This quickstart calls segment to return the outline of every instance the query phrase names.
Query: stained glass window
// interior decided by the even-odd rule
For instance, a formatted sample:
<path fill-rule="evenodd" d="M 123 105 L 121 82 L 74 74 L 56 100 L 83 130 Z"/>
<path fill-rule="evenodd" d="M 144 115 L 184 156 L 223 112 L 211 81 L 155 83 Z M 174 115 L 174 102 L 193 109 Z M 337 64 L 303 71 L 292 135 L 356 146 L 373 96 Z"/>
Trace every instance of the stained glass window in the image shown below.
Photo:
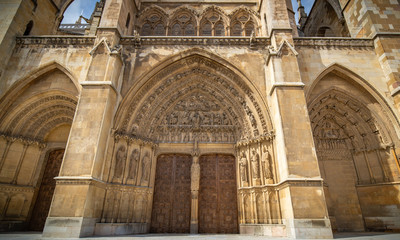
<path fill-rule="evenodd" d="M 222 22 L 219 22 L 215 24 L 215 36 L 225 36 L 225 30 L 224 26 Z"/>
<path fill-rule="evenodd" d="M 159 23 L 155 26 L 154 31 L 154 35 L 159 36 L 165 36 L 165 28 L 163 24 Z"/>
<path fill-rule="evenodd" d="M 201 32 L 203 36 L 211 36 L 212 34 L 212 27 L 210 22 L 205 23 L 202 27 L 202 32 Z"/>
<path fill-rule="evenodd" d="M 237 23 L 234 23 L 232 27 L 231 34 L 233 36 L 242 36 L 242 24 L 239 22 L 235 22 Z"/>

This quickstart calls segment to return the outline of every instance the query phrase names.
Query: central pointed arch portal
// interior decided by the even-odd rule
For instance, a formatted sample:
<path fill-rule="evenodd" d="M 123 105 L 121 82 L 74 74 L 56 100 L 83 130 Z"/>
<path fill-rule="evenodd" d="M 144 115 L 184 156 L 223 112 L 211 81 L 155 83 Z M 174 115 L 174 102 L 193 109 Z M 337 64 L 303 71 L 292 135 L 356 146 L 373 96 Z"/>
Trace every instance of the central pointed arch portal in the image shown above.
<path fill-rule="evenodd" d="M 257 187 L 261 191 L 264 186 L 266 192 L 274 192 L 267 185 L 274 182 L 275 170 L 272 125 L 265 100 L 254 85 L 238 70 L 224 60 L 209 53 L 195 49 L 170 58 L 157 67 L 134 85 L 123 100 L 116 115 L 114 150 L 108 180 L 121 185 L 130 184 L 149 188 L 147 198 L 140 203 L 146 206 L 134 222 L 143 222 L 142 232 L 187 232 L 238 233 L 239 224 L 253 223 L 278 223 L 279 214 L 279 206 L 268 206 L 268 213 L 260 215 L 258 220 L 251 202 L 246 202 L 254 192 L 250 193 L 251 188 Z M 116 221 L 105 205 L 102 222 Z M 257 194 L 257 200 L 264 206 L 271 204 Z M 144 164 L 146 156 L 151 158 L 148 170 Z M 135 205 L 128 215 L 137 216 Z M 273 199 L 278 197 L 273 193 L 267 197 Z M 113 212 L 124 212 L 121 204 L 118 210 Z M 134 180 L 129 176 L 131 171 L 135 174 Z M 131 200 L 136 204 L 135 195 Z M 239 164 L 235 156 L 241 159 Z M 112 193 L 106 193 L 109 198 Z"/>

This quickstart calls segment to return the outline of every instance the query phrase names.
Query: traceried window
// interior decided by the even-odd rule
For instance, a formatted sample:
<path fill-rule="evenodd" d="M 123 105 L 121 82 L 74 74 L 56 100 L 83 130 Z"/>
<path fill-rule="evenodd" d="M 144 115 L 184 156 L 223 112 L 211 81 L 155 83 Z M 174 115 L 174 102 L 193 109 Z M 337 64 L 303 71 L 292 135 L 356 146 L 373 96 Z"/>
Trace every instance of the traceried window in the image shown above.
<path fill-rule="evenodd" d="M 154 31 L 154 35 L 159 36 L 165 36 L 165 34 L 166 34 L 164 25 L 160 23 L 159 23 L 155 26 Z"/>
<path fill-rule="evenodd" d="M 242 9 L 235 13 L 231 19 L 231 36 L 251 36 L 254 31 L 254 34 L 257 34 L 257 30 L 254 16 L 248 10 Z"/>
<path fill-rule="evenodd" d="M 197 35 L 196 31 L 195 22 L 195 18 L 192 14 L 187 11 L 182 11 L 177 13 L 172 17 L 171 22 L 172 24 L 170 28 L 170 32 L 169 35 L 176 36 L 193 36 Z"/>
<path fill-rule="evenodd" d="M 166 34 L 166 30 L 165 25 L 166 17 L 159 13 L 154 12 L 150 14 L 148 14 L 145 18 L 141 20 L 142 24 L 140 31 L 140 35 L 145 36 L 165 36 Z"/>
<path fill-rule="evenodd" d="M 224 19 L 228 18 L 219 10 L 217 9 L 209 9 L 211 10 L 206 11 L 202 18 L 200 22 L 200 35 L 205 36 L 225 36 L 225 28 Z"/>

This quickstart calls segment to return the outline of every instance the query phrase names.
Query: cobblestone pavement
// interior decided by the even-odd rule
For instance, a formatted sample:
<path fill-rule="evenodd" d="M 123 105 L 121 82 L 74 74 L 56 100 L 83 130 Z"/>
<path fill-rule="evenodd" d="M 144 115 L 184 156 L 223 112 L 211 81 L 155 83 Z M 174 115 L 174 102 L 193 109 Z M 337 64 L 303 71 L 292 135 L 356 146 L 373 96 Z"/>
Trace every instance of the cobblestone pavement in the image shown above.
<path fill-rule="evenodd" d="M 134 240 L 138 239 L 151 240 L 182 240 L 186 239 L 193 240 L 211 240 L 238 239 L 242 240 L 263 239 L 270 239 L 285 240 L 290 238 L 276 238 L 261 236 L 255 236 L 232 234 L 233 235 L 225 234 L 199 234 L 195 235 L 187 234 L 148 234 L 144 235 L 130 235 L 114 237 L 96 237 L 80 238 L 86 240 L 126 240 L 130 239 Z M 400 233 L 389 233 L 367 232 L 355 233 L 351 232 L 349 233 L 338 233 L 334 235 L 334 239 L 351 240 L 400 240 Z M 22 232 L 18 233 L 4 233 L 0 234 L 0 240 L 49 240 L 49 238 L 42 238 L 40 232 Z"/>

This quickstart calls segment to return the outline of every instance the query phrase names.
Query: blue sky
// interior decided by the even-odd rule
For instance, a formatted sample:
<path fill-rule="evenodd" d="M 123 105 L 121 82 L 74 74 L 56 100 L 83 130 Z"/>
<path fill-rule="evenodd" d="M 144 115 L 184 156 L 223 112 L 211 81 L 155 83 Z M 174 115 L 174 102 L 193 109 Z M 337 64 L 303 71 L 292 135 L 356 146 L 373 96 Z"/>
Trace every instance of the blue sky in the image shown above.
<path fill-rule="evenodd" d="M 75 0 L 68 8 L 64 14 L 64 17 L 62 23 L 74 23 L 78 19 L 81 14 L 85 17 L 88 18 L 90 17 L 94 9 L 95 3 L 99 0 Z M 308 14 L 314 2 L 314 0 L 302 0 L 302 3 L 305 8 L 306 13 Z M 293 8 L 293 9 L 296 13 L 296 23 L 298 18 L 297 15 L 297 0 L 292 0 Z"/>
<path fill-rule="evenodd" d="M 308 15 L 310 11 L 313 4 L 315 0 L 301 0 L 303 7 L 304 5 L 305 11 Z M 298 18 L 297 9 L 298 7 L 297 0 L 292 0 L 293 10 L 295 11 L 296 15 L 296 22 L 298 25 Z"/>
<path fill-rule="evenodd" d="M 78 19 L 81 14 L 86 18 L 90 18 L 95 6 L 95 3 L 99 1 L 97 0 L 76 0 L 71 3 L 71 4 L 67 9 L 64 14 L 64 17 L 62 21 L 63 24 L 70 23 L 75 23 Z"/>

